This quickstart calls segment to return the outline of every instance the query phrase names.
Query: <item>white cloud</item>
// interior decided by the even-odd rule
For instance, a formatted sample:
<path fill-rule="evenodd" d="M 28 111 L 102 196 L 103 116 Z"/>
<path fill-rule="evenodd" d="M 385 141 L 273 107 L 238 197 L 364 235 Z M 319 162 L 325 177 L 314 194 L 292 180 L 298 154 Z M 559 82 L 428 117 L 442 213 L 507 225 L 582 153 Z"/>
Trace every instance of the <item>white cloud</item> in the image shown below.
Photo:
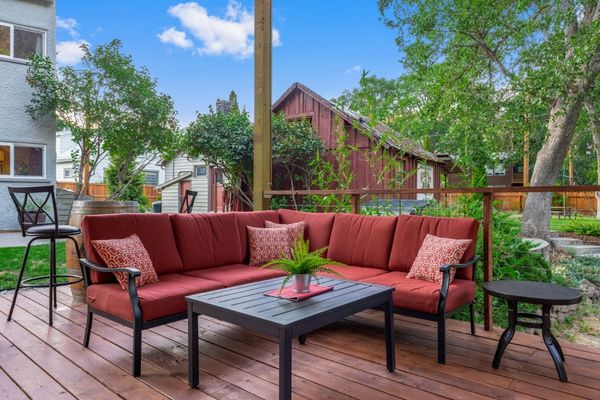
<path fill-rule="evenodd" d="M 78 63 L 81 59 L 83 55 L 83 51 L 80 46 L 83 44 L 90 44 L 84 40 L 73 40 L 69 41 L 58 42 L 56 46 L 56 52 L 57 50 L 56 59 L 57 63 L 64 65 L 74 65 Z"/>
<path fill-rule="evenodd" d="M 345 72 L 346 75 L 355 72 L 359 72 L 363 69 L 362 68 L 360 65 L 356 65 L 352 67 L 347 69 Z"/>
<path fill-rule="evenodd" d="M 179 31 L 172 27 L 157 35 L 161 42 L 171 44 L 183 48 L 190 48 L 193 46 L 193 42 L 188 38 L 185 32 Z"/>
<path fill-rule="evenodd" d="M 190 32 L 202 45 L 196 49 L 200 54 L 221 55 L 230 55 L 242 59 L 250 57 L 254 50 L 254 15 L 246 10 L 238 0 L 230 0 L 227 6 L 225 16 L 221 17 L 209 15 L 207 10 L 196 2 L 182 3 L 173 6 L 168 9 L 169 14 L 179 19 L 182 26 Z M 273 46 L 281 45 L 279 32 L 273 28 Z"/>
<path fill-rule="evenodd" d="M 60 17 L 57 16 L 56 21 L 56 27 L 60 29 L 64 29 L 68 31 L 69 35 L 73 37 L 78 37 L 79 33 L 76 28 L 78 24 L 76 20 L 73 18 L 68 18 L 64 19 Z"/>

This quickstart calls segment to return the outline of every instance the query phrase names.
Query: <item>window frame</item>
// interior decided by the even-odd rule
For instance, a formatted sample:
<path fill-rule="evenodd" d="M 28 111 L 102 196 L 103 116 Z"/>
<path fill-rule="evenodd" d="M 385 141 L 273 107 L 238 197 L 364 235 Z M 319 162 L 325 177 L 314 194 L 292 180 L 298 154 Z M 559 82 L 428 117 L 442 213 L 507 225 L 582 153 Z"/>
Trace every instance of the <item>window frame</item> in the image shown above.
<path fill-rule="evenodd" d="M 42 34 L 42 57 L 46 57 L 47 53 L 47 31 L 42 29 L 36 28 L 0 21 L 0 26 L 4 26 L 9 27 L 10 31 L 9 36 L 9 56 L 0 54 L 0 60 L 11 60 L 23 62 L 27 62 L 27 59 L 23 59 L 14 56 L 15 47 L 14 49 L 14 34 L 15 28 L 22 30 Z"/>
<path fill-rule="evenodd" d="M 204 177 L 208 176 L 208 166 L 204 164 L 193 165 L 193 176 L 196 177 Z M 197 173 L 199 168 L 203 168 L 204 170 L 205 171 L 201 174 L 199 174 Z"/>
<path fill-rule="evenodd" d="M 0 142 L 0 146 L 5 146 L 9 147 L 10 167 L 10 175 L 0 175 L 0 180 L 30 180 L 34 179 L 45 180 L 47 177 L 47 144 L 8 142 Z M 15 147 L 42 148 L 42 175 L 15 175 Z"/>

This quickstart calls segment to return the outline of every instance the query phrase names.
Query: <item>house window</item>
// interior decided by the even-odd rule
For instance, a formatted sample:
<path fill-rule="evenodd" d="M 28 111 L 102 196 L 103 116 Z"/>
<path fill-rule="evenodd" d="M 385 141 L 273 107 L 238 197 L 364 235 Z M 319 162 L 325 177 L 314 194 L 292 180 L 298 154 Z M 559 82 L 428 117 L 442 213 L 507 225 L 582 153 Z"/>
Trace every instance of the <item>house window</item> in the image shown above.
<path fill-rule="evenodd" d="M 506 171 L 505 167 L 501 164 L 497 164 L 494 168 L 487 168 L 486 171 L 487 176 L 504 176 L 506 175 Z"/>
<path fill-rule="evenodd" d="M 0 176 L 5 177 L 24 177 L 45 178 L 45 146 L 41 145 L 10 143 L 0 143 Z"/>
<path fill-rule="evenodd" d="M 73 168 L 65 168 L 63 171 L 63 178 L 68 179 L 73 178 L 73 172 L 74 172 Z"/>
<path fill-rule="evenodd" d="M 206 176 L 207 174 L 207 167 L 204 165 L 196 165 L 198 166 L 194 166 L 194 176 Z"/>
<path fill-rule="evenodd" d="M 144 171 L 145 177 L 145 184 L 154 186 L 158 185 L 158 181 L 159 175 L 158 171 Z"/>
<path fill-rule="evenodd" d="M 45 56 L 46 48 L 46 32 L 39 30 L 0 22 L 0 58 L 6 58 L 23 60 L 27 60 L 32 54 L 37 54 L 41 56 Z"/>

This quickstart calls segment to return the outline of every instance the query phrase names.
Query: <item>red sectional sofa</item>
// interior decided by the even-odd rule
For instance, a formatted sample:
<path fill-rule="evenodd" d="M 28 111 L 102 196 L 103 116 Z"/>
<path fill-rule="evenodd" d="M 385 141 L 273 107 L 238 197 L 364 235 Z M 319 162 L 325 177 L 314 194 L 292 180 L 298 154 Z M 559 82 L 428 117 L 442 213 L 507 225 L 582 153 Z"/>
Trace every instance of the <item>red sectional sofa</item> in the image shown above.
<path fill-rule="evenodd" d="M 476 287 L 474 277 L 477 260 L 475 253 L 478 225 L 476 220 L 465 218 L 438 218 L 415 216 L 381 217 L 349 214 L 309 213 L 281 209 L 277 211 L 268 211 L 213 214 L 120 214 L 87 216 L 81 223 L 87 259 L 81 259 L 87 291 L 88 310 L 84 346 L 88 347 L 94 313 L 134 328 L 133 375 L 139 377 L 141 366 L 141 330 L 187 318 L 185 296 L 201 292 L 283 276 L 281 272 L 247 265 L 249 255 L 246 226 L 263 227 L 266 220 L 287 224 L 305 220 L 305 234 L 313 249 L 328 246 L 327 257 L 346 265 L 331 267 L 347 279 L 395 287 L 393 298 L 396 312 L 436 321 L 438 325 L 438 362 L 445 363 L 445 319 L 462 307 L 470 305 L 471 330 L 474 334 L 473 307 Z M 405 278 L 427 233 L 439 236 L 460 239 L 473 239 L 473 243 L 466 251 L 461 264 L 441 267 L 444 277 L 442 284 Z M 147 248 L 160 282 L 136 287 L 133 283 L 139 271 L 132 268 L 108 269 L 91 244 L 91 240 L 124 238 L 135 232 Z M 112 271 L 120 271 L 128 273 L 129 289 L 124 291 L 117 282 Z M 457 268 L 456 278 L 449 284 L 450 268 Z"/>

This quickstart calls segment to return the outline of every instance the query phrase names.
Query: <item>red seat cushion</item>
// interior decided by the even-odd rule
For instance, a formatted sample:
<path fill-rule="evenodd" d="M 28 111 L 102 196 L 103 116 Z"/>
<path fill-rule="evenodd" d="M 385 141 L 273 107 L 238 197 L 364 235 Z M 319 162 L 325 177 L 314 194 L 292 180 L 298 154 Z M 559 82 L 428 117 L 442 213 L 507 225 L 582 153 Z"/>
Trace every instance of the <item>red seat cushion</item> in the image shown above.
<path fill-rule="evenodd" d="M 310 241 L 310 251 L 328 246 L 334 221 L 335 213 L 314 213 L 283 209 L 278 210 L 280 221 L 283 224 L 290 224 L 302 221 L 305 221 L 305 238 Z"/>
<path fill-rule="evenodd" d="M 349 265 L 387 269 L 389 256 L 397 217 L 367 216 L 352 214 L 336 214 L 333 227 L 327 256 L 333 260 Z"/>
<path fill-rule="evenodd" d="M 362 280 L 363 282 L 390 286 L 394 287 L 393 298 L 394 307 L 434 314 L 438 313 L 438 307 L 440 292 L 440 284 L 417 279 L 408 279 L 405 272 L 394 271 Z M 476 287 L 475 282 L 471 280 L 458 279 L 454 279 L 450 285 L 445 310 L 447 312 L 451 311 L 463 305 L 468 304 L 475 299 Z"/>
<path fill-rule="evenodd" d="M 248 243 L 247 226 L 263 228 L 265 227 L 265 221 L 269 221 L 279 223 L 279 217 L 276 211 L 272 210 L 267 211 L 243 212 L 238 212 L 232 213 L 236 217 L 240 240 L 241 244 L 242 258 L 238 263 L 248 262 L 249 258 L 249 250 Z"/>
<path fill-rule="evenodd" d="M 182 270 L 182 263 L 176 245 L 170 218 L 168 214 L 107 214 L 105 215 L 90 215 L 85 217 L 81 223 L 86 255 L 89 260 L 100 265 L 106 265 L 91 244 L 91 240 L 122 239 L 135 233 L 139 237 L 151 258 L 154 269 L 159 277 L 164 274 L 177 273 Z M 115 282 L 114 273 L 101 273 L 91 270 L 91 279 L 93 283 L 100 283 Z"/>
<path fill-rule="evenodd" d="M 233 265 L 221 266 L 219 267 L 194 271 L 186 272 L 185 275 L 216 281 L 228 287 L 243 284 L 285 276 L 286 274 L 280 271 L 241 264 L 235 264 Z"/>
<path fill-rule="evenodd" d="M 467 261 L 475 256 L 476 247 L 479 224 L 477 220 L 470 218 L 453 218 L 431 217 L 400 215 L 398 219 L 393 239 L 392 247 L 389 262 L 389 269 L 398 271 L 407 272 L 409 271 L 427 234 L 436 235 L 434 236 L 456 239 L 471 239 L 473 241 L 462 256 L 461 262 Z M 472 279 L 472 268 L 462 269 L 457 271 L 456 277 L 460 279 Z"/>
<path fill-rule="evenodd" d="M 236 219 L 234 213 L 221 213 L 217 214 L 175 214 L 171 216 L 177 244 L 183 263 L 183 270 L 188 271 L 238 263 L 242 263 L 242 246 Z"/>
<path fill-rule="evenodd" d="M 185 312 L 187 308 L 185 296 L 217 289 L 225 288 L 223 284 L 219 282 L 177 274 L 162 275 L 159 282 L 142 286 L 137 289 L 143 321 L 149 321 L 163 317 Z M 129 321 L 133 321 L 132 305 L 127 290 L 123 290 L 118 283 L 107 283 L 105 284 L 93 284 L 87 288 L 87 303 L 93 307 Z"/>
<path fill-rule="evenodd" d="M 341 277 L 335 274 L 331 273 L 327 273 L 323 272 L 318 274 L 319 276 L 323 276 L 340 279 L 353 280 L 357 281 L 360 280 L 386 273 L 385 271 L 378 268 L 361 267 L 353 266 L 345 266 L 329 265 L 326 267 L 340 274 Z"/>

